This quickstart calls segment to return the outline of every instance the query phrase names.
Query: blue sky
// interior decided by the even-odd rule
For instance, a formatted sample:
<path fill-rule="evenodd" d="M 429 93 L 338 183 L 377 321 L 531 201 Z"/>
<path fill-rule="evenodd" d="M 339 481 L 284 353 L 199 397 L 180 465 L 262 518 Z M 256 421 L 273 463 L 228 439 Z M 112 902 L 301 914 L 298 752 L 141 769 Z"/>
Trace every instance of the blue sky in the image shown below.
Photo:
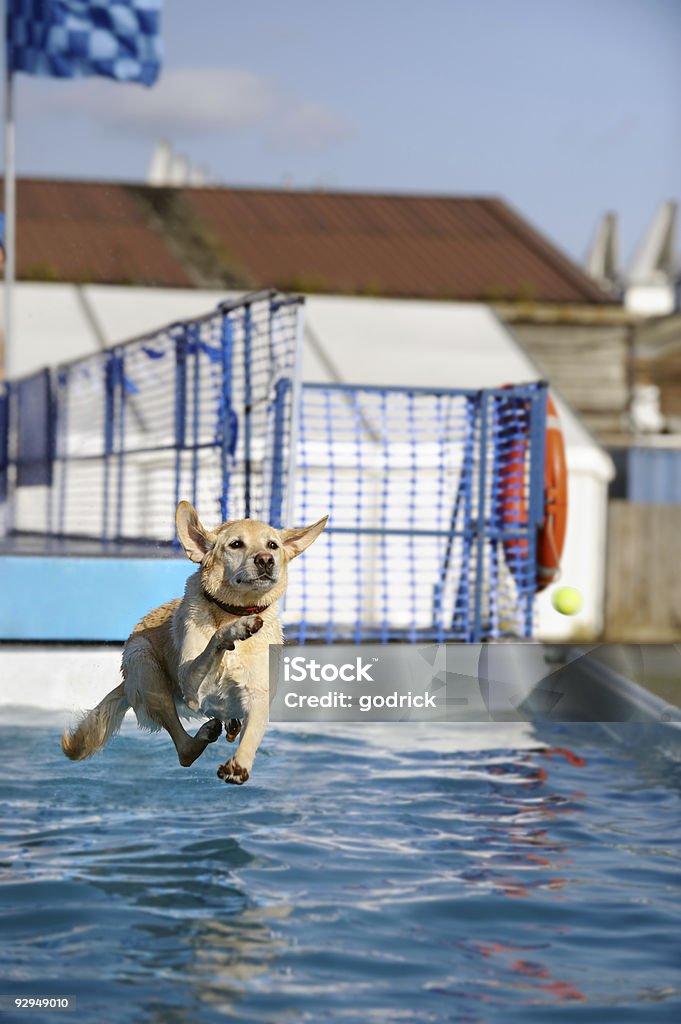
<path fill-rule="evenodd" d="M 155 142 L 163 136 L 224 184 L 314 187 L 359 190 L 502 196 L 569 254 L 581 260 L 599 216 L 608 208 L 620 212 L 623 256 L 628 259 L 661 200 L 681 197 L 681 2 L 677 0 L 491 0 L 289 0 L 287 4 L 265 0 L 246 5 L 235 0 L 165 0 L 164 16 L 165 65 L 161 80 L 152 90 L 95 79 L 67 82 L 17 76 L 17 163 L 21 175 L 143 181 Z"/>

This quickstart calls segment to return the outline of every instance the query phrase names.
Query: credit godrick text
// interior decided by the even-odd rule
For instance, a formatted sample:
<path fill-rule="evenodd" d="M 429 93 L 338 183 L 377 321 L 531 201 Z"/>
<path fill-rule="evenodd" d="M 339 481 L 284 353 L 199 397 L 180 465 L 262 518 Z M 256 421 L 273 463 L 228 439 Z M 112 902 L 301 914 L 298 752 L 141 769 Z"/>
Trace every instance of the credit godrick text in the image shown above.
<path fill-rule="evenodd" d="M 400 708 L 436 708 L 437 704 L 432 694 L 414 694 L 410 691 L 405 694 L 392 693 L 387 695 L 371 694 L 354 695 L 341 691 L 331 691 L 322 695 L 304 695 L 293 692 L 286 693 L 284 701 L 287 708 L 351 708 L 358 707 L 361 711 L 366 712 L 383 708 L 395 709 Z"/>
<path fill-rule="evenodd" d="M 353 694 L 338 689 L 322 694 L 303 694 L 293 691 L 286 694 L 284 701 L 286 707 L 292 709 L 346 709 L 358 707 L 362 712 L 383 709 L 437 708 L 437 704 L 432 694 L 414 693 L 410 690 L 406 693 L 372 694 Z M 300 656 L 291 658 L 287 656 L 284 660 L 284 678 L 286 682 L 340 682 L 350 683 L 375 682 L 371 672 L 377 659 L 367 663 L 359 656 L 353 661 L 338 665 L 320 662 Z"/>

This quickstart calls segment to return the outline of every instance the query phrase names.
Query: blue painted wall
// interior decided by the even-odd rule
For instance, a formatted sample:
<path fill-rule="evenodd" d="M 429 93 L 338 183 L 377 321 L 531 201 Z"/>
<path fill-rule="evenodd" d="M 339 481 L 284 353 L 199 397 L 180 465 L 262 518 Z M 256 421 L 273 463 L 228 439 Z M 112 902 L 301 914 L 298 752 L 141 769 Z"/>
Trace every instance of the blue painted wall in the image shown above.
<path fill-rule="evenodd" d="M 0 561 L 0 640 L 124 641 L 137 621 L 149 610 L 173 598 L 182 596 L 187 577 L 198 568 L 187 560 L 179 559 L 45 557 L 41 556 L 1 556 Z"/>

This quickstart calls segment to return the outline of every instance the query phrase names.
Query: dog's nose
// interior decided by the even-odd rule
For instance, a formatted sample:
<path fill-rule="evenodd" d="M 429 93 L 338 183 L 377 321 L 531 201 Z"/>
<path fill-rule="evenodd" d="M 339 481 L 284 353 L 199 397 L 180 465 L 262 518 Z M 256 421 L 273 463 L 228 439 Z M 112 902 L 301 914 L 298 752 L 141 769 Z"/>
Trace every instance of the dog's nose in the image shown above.
<path fill-rule="evenodd" d="M 271 571 L 274 565 L 274 558 L 272 554 L 264 551 L 255 554 L 254 561 L 256 567 L 262 571 Z"/>

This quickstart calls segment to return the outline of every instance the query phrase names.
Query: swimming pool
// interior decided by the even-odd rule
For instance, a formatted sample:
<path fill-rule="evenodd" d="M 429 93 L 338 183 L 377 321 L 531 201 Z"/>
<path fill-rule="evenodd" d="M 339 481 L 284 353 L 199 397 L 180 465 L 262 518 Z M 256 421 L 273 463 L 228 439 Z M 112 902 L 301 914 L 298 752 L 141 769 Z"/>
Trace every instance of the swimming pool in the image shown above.
<path fill-rule="evenodd" d="M 364 1022 L 677 1022 L 681 1017 L 681 764 L 654 752 L 620 748 L 604 740 L 598 726 L 521 726 L 522 745 L 502 726 L 486 726 L 482 745 L 474 727 L 390 726 L 270 730 L 247 787 L 225 787 L 214 777 L 219 752 L 213 747 L 190 769 L 179 768 L 167 736 L 143 734 L 128 724 L 101 756 L 75 765 L 63 759 L 58 742 L 63 718 L 24 713 L 1 725 L 0 954 L 3 996 L 68 996 L 77 1007 L 56 1019 L 93 1022 Z M 46 1022 L 56 1014 L 21 1010 L 1 1019 Z"/>

